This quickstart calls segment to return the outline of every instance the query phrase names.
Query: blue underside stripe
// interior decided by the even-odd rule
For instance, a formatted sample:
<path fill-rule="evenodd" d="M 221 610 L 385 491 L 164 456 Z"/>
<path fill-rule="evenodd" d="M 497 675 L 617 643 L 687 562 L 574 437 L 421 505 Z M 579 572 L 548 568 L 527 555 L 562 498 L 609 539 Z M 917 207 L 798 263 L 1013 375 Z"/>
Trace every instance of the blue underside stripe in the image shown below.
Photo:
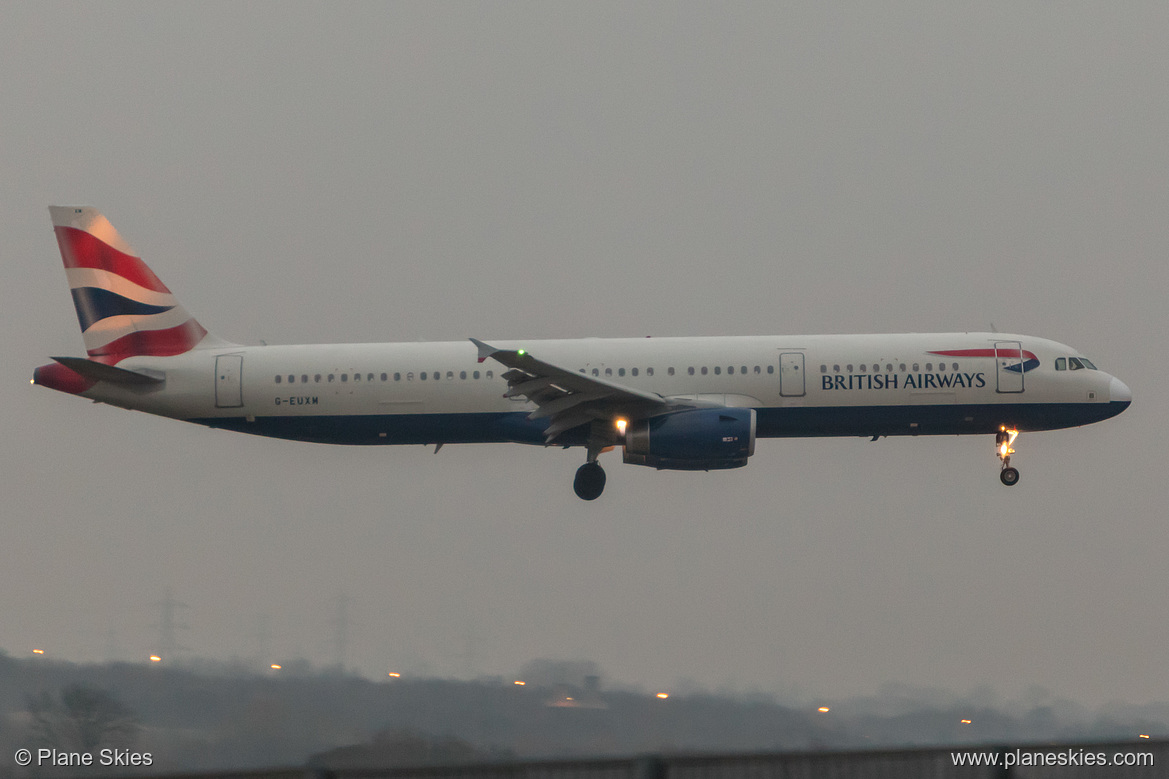
<path fill-rule="evenodd" d="M 994 434 L 1002 425 L 1032 431 L 1080 426 L 1116 416 L 1129 406 L 1127 401 L 1110 403 L 1050 404 L 1031 403 L 977 405 L 765 408 L 757 409 L 757 437 L 778 437 Z M 362 445 L 507 442 L 543 444 L 547 419 L 528 420 L 526 412 L 502 413 L 256 417 L 252 422 L 242 417 L 189 419 L 203 425 L 266 436 L 322 443 Z M 587 428 L 580 428 L 563 433 L 555 445 L 584 446 Z"/>

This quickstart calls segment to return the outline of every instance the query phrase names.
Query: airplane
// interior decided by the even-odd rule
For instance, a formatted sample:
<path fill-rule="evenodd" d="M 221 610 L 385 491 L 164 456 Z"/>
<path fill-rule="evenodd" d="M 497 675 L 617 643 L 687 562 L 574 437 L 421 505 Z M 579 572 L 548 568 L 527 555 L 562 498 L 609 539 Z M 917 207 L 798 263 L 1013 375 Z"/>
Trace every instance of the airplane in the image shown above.
<path fill-rule="evenodd" d="M 221 340 L 204 329 L 96 208 L 57 205 L 49 208 L 88 356 L 58 358 L 36 369 L 31 383 L 104 403 L 221 429 L 300 441 L 357 445 L 433 445 L 504 442 L 585 448 L 586 460 L 576 473 L 573 490 L 585 501 L 599 498 L 607 481 L 598 456 L 620 446 L 624 463 L 671 470 L 717 470 L 746 466 L 759 438 L 840 436 L 994 435 L 1002 485 L 1015 485 L 1020 473 L 1010 462 L 1018 433 L 1082 426 L 1118 415 L 1132 403 L 1131 389 L 1069 346 L 1041 338 L 993 332 L 969 333 L 692 337 L 454 342 L 244 346 Z"/>

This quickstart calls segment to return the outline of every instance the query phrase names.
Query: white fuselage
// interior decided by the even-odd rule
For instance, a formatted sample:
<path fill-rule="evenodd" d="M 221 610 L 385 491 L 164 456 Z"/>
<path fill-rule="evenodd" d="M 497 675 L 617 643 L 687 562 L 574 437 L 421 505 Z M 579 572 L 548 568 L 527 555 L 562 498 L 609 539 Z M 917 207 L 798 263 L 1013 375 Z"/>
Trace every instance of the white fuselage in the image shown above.
<path fill-rule="evenodd" d="M 1131 399 L 1127 386 L 1096 369 L 1056 370 L 1057 359 L 1082 358 L 1074 349 L 1046 339 L 995 333 L 942 334 L 769 336 L 561 340 L 496 342 L 502 348 L 523 349 L 547 363 L 666 398 L 692 398 L 714 405 L 757 409 L 759 436 L 871 435 L 985 433 L 1007 426 L 1027 430 L 1074 426 L 1104 419 L 1122 411 Z M 277 437 L 352 444 L 514 441 L 539 443 L 546 421 L 526 419 L 537 407 L 524 399 L 506 399 L 505 367 L 488 360 L 481 362 L 472 342 L 449 342 L 199 348 L 173 357 L 131 357 L 118 364 L 122 368 L 162 373 L 166 382 L 147 388 L 100 383 L 81 394 L 112 404 L 219 427 Z M 583 443 L 569 435 L 564 443 Z"/>

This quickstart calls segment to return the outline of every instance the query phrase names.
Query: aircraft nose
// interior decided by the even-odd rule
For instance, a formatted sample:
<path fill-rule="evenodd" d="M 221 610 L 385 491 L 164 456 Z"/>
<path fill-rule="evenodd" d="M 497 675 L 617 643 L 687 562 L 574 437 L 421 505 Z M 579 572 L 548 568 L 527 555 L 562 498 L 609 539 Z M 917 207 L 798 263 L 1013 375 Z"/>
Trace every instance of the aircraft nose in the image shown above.
<path fill-rule="evenodd" d="M 1130 388 L 1118 378 L 1112 377 L 1110 384 L 1110 400 L 1114 402 L 1132 403 L 1132 394 Z"/>

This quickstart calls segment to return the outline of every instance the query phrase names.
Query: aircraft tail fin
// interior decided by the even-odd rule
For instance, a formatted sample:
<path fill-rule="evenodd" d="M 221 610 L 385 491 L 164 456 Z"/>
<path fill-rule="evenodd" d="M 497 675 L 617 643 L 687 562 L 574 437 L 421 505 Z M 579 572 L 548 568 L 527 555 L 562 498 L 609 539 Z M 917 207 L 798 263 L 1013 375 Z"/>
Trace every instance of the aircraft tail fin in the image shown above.
<path fill-rule="evenodd" d="M 50 212 L 87 352 L 90 358 L 108 364 L 115 364 L 126 357 L 142 355 L 165 356 L 180 354 L 200 346 L 219 345 L 224 342 L 211 336 L 185 309 L 101 213 L 92 207 L 49 206 Z"/>

